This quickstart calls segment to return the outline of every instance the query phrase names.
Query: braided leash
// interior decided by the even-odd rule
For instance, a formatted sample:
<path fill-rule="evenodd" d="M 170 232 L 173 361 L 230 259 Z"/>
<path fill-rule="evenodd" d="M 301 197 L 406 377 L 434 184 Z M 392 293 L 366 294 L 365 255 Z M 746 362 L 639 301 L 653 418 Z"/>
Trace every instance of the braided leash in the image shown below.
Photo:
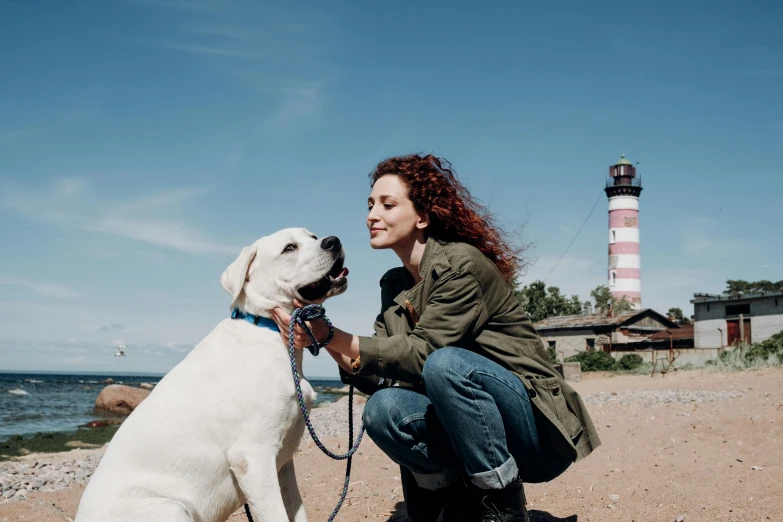
<path fill-rule="evenodd" d="M 349 451 L 343 454 L 336 454 L 327 449 L 317 436 L 309 418 L 309 413 L 305 404 L 302 392 L 296 364 L 294 335 L 296 323 L 302 326 L 313 342 L 308 348 L 312 355 L 316 356 L 320 354 L 320 349 L 326 347 L 333 337 L 335 328 L 326 316 L 323 306 L 315 304 L 310 304 L 302 308 L 294 310 L 291 315 L 288 337 L 288 348 L 291 367 L 299 404 L 307 428 L 314 442 L 323 453 L 335 460 L 347 460 L 345 480 L 340 498 L 327 522 L 333 522 L 346 497 L 349 485 L 352 457 L 360 445 L 364 432 L 364 426 L 362 422 L 355 444 L 353 440 L 353 398 L 354 386 L 350 384 L 349 391 L 348 421 L 349 427 Z M 305 322 L 322 318 L 330 329 L 326 341 L 319 343 Z M 248 504 L 245 504 L 245 511 L 249 521 L 253 522 Z"/>

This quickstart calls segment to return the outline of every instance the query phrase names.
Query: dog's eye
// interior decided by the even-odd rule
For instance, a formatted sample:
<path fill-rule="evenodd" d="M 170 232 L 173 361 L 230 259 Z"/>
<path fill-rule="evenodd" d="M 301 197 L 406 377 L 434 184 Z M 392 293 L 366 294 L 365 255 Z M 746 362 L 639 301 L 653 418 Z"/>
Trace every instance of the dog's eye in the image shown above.
<path fill-rule="evenodd" d="M 284 249 L 282 253 L 287 253 L 296 250 L 297 246 L 294 244 L 288 244 Z"/>

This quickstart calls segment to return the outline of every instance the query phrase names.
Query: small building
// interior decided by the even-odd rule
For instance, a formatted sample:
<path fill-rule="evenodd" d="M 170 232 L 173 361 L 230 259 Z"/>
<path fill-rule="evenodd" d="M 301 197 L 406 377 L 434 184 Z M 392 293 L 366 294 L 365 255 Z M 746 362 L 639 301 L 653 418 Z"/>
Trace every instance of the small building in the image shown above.
<path fill-rule="evenodd" d="M 586 350 L 602 350 L 608 352 L 628 351 L 650 347 L 648 341 L 653 334 L 679 328 L 678 324 L 652 309 L 634 311 L 614 314 L 610 316 L 598 314 L 551 317 L 538 322 L 534 326 L 544 341 L 557 352 L 561 360 Z"/>
<path fill-rule="evenodd" d="M 652 348 L 658 350 L 671 348 L 674 349 L 689 349 L 695 347 L 694 325 L 690 324 L 685 324 L 675 328 L 671 328 L 652 334 L 645 343 L 645 348 Z"/>
<path fill-rule="evenodd" d="M 766 293 L 729 295 L 695 294 L 691 301 L 694 305 L 694 332 L 696 348 L 721 348 L 737 345 L 742 339 L 747 343 L 760 342 L 783 330 L 783 292 L 764 292 Z"/>

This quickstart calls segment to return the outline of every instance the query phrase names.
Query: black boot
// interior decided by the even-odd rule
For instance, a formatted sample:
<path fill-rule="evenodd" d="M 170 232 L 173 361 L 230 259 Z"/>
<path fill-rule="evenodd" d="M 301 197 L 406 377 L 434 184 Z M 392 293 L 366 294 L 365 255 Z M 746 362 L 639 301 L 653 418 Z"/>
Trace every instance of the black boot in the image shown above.
<path fill-rule="evenodd" d="M 481 501 L 483 508 L 482 522 L 530 522 L 529 516 L 526 507 L 526 501 L 523 487 L 520 480 L 516 480 L 501 490 L 483 490 L 484 495 Z"/>
<path fill-rule="evenodd" d="M 448 488 L 433 490 L 429 490 L 418 486 L 412 473 L 406 468 L 401 466 L 401 479 L 403 495 L 405 502 L 407 514 L 411 521 L 416 522 L 434 522 L 438 517 L 443 509 L 446 500 Z"/>
<path fill-rule="evenodd" d="M 467 483 L 467 479 L 463 477 L 447 488 L 445 504 L 443 511 L 443 522 L 475 522 L 481 520 L 482 510 L 481 496 L 478 493 L 478 489 Z"/>

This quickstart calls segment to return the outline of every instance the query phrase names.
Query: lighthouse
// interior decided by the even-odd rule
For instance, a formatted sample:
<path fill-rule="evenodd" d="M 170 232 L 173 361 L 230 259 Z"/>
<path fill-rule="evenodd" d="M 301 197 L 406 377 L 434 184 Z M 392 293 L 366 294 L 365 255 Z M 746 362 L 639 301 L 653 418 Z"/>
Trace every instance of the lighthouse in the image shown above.
<path fill-rule="evenodd" d="M 623 154 L 617 163 L 609 167 L 609 176 L 605 190 L 608 198 L 609 212 L 608 285 L 613 298 L 618 301 L 625 297 L 637 311 L 641 308 L 640 247 L 639 236 L 639 198 L 642 190 L 641 179 L 636 177 L 636 168 Z"/>

